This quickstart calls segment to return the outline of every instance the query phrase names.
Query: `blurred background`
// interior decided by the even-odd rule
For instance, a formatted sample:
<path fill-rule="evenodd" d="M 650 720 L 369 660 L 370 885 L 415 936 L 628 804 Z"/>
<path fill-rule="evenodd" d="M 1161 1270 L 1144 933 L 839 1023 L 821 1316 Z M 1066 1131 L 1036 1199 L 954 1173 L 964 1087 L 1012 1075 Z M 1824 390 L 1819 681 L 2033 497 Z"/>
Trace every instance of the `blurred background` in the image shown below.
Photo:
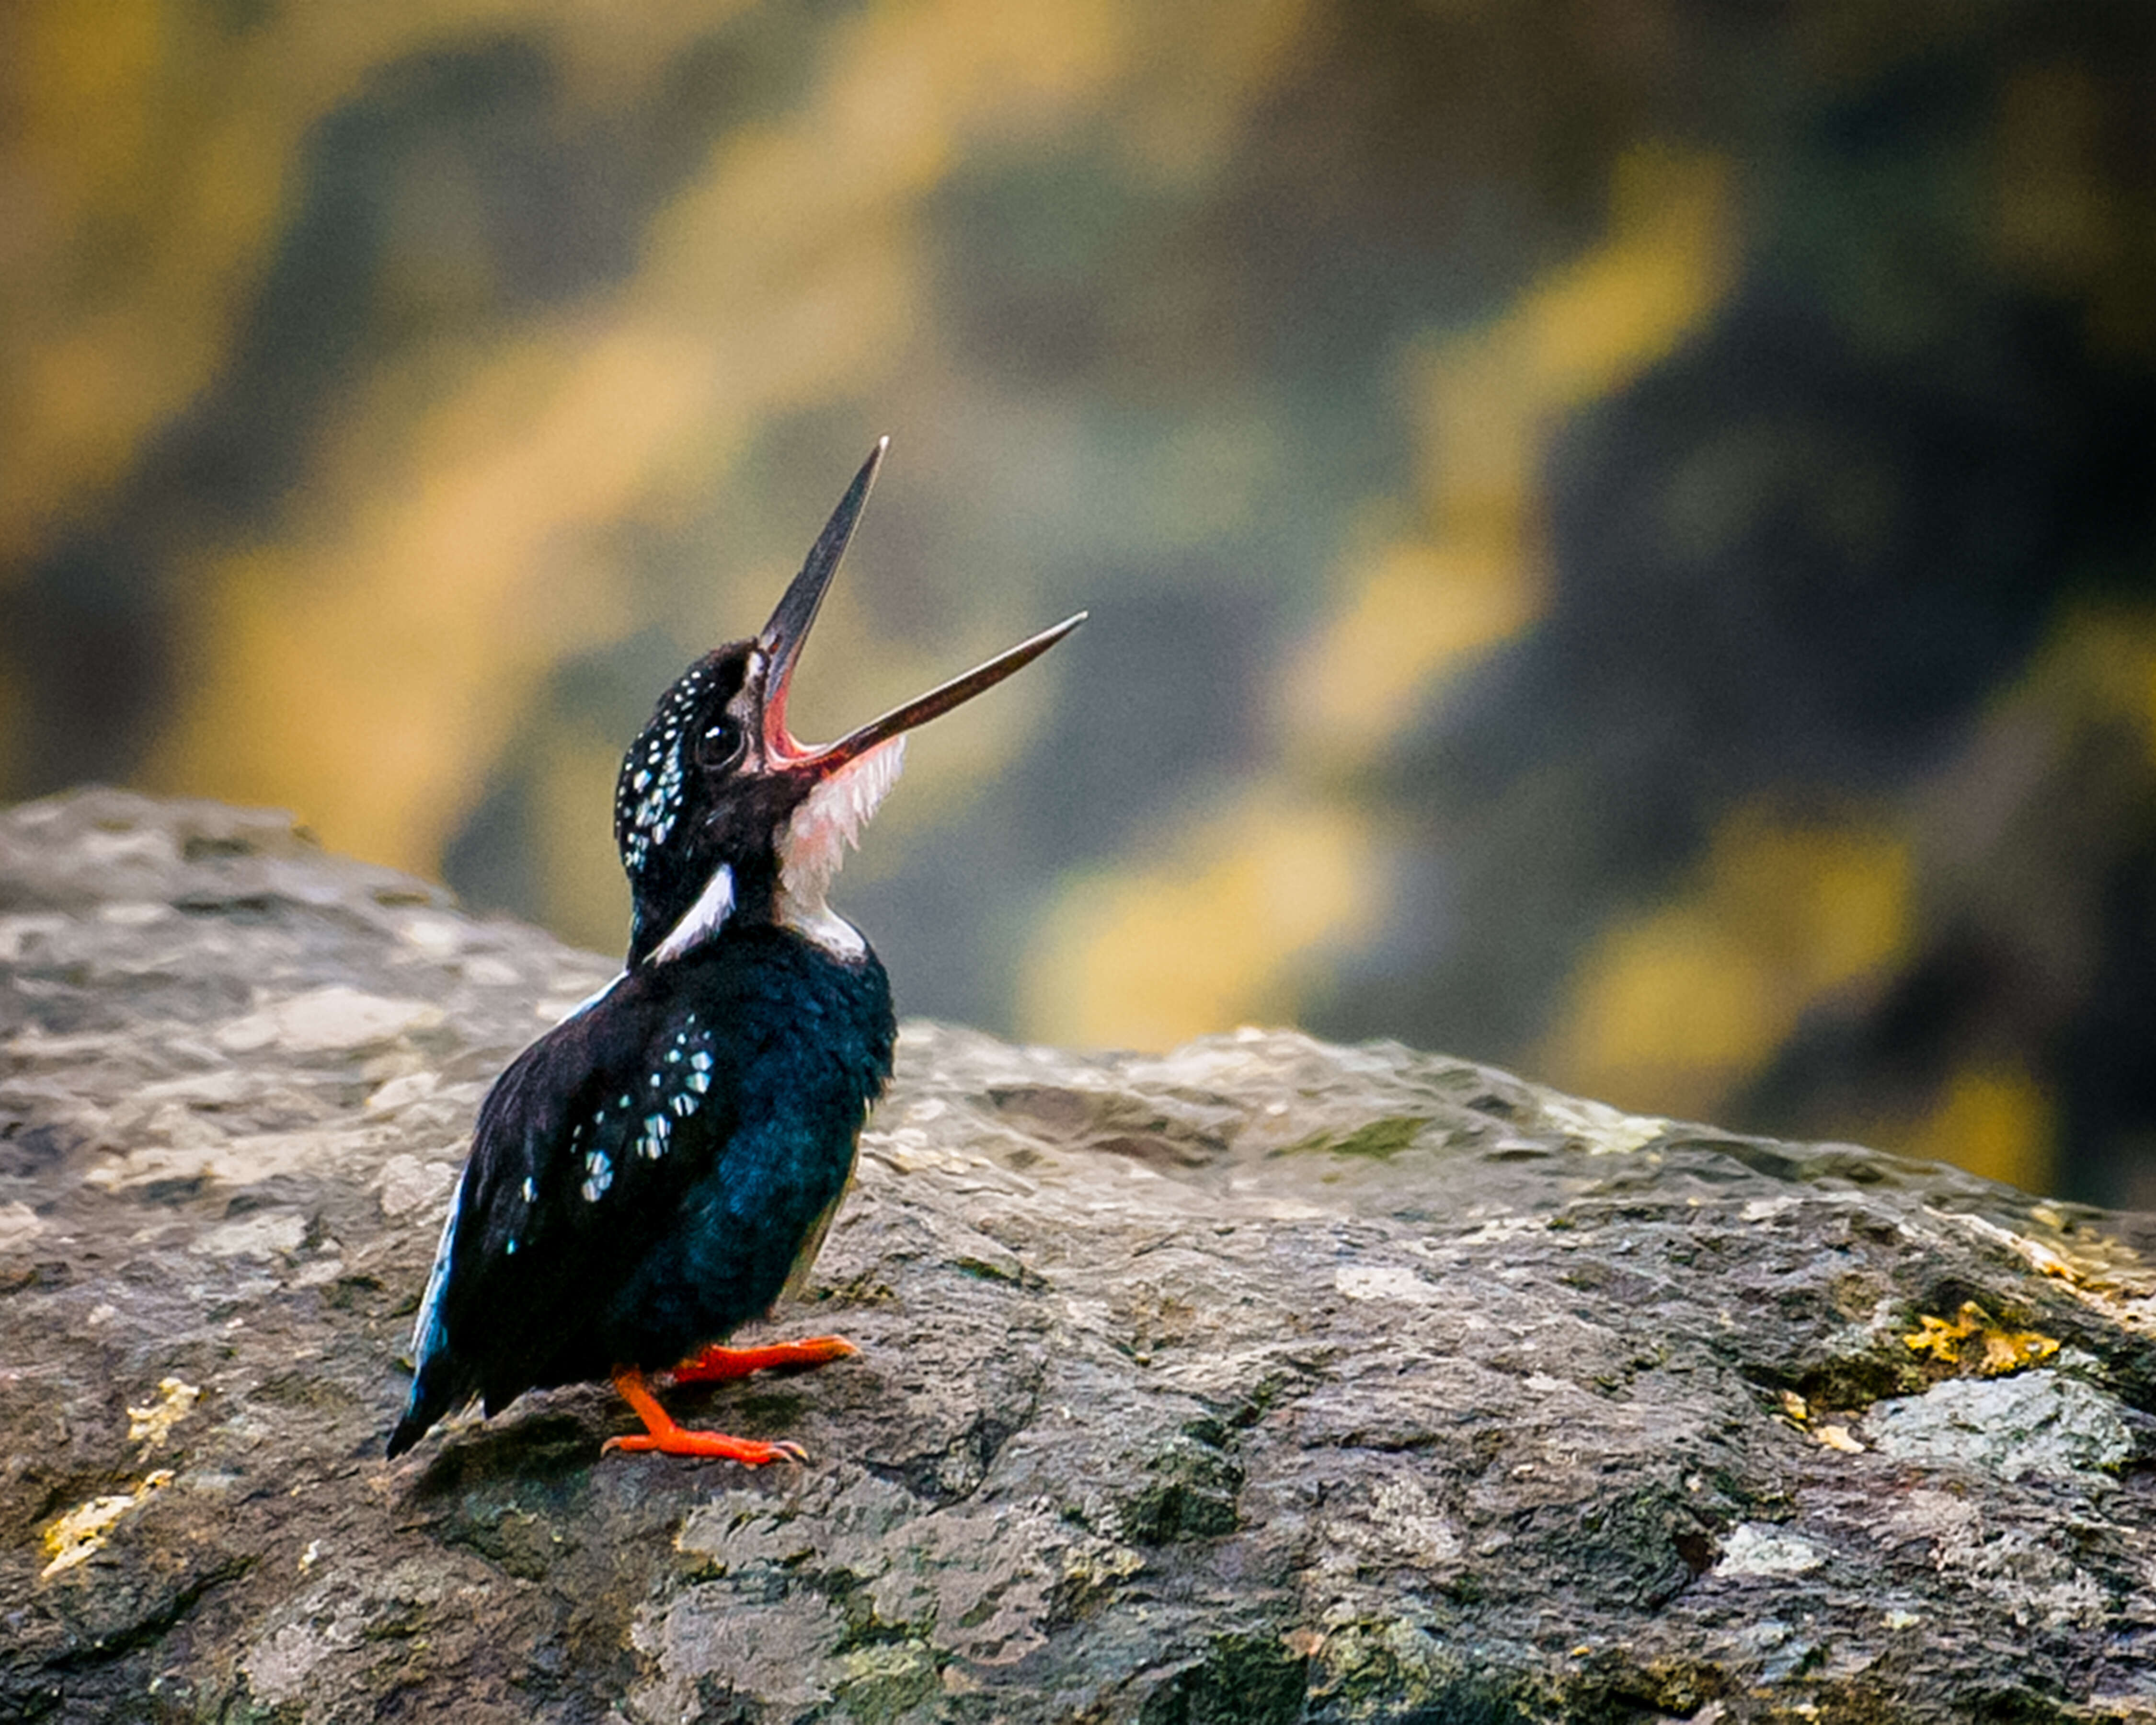
<path fill-rule="evenodd" d="M 467 898 L 619 951 L 626 914 L 608 816 L 619 751 L 690 657 L 757 627 L 875 434 L 893 455 L 802 673 L 796 723 L 829 736 L 1081 605 L 1092 624 L 1034 671 L 925 733 L 838 897 L 888 958 L 904 1009 L 1073 1045 L 1153 1046 L 1255 1020 L 1445 1048 L 1643 1111 L 1893 1147 L 2067 1195 L 2156 1208 L 2156 14 L 2143 0 L 1748 6 L 1687 0 L 775 0 L 15 1 L 0 11 L 0 795 L 23 798 L 90 779 L 291 807 L 331 846 L 446 879 Z"/>

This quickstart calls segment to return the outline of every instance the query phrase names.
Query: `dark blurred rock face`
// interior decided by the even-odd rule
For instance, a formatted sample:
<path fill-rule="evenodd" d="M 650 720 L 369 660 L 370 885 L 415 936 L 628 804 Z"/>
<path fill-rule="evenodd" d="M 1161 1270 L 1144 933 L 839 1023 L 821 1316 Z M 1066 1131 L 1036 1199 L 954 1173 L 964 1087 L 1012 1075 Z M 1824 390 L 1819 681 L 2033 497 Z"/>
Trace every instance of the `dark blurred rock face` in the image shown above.
<path fill-rule="evenodd" d="M 2055 310 L 2001 301 L 1985 306 L 1986 350 L 1972 357 L 1966 328 L 1909 353 L 1866 353 L 1856 332 L 1777 305 L 1763 287 L 1686 354 L 1574 426 L 1553 465 L 1553 557 L 1559 585 L 1550 616 L 1396 756 L 1392 802 L 1417 813 L 1455 910 L 1440 942 L 1404 942 L 1404 965 L 1370 958 L 1316 1020 L 1341 1034 L 1447 1027 L 1497 1050 L 1530 1046 L 1595 931 L 1669 889 L 1731 809 L 1758 800 L 1803 814 L 1866 806 L 1909 836 L 1919 859 L 1909 947 L 1881 973 L 1818 1004 L 1725 1106 L 1761 1129 L 1813 1133 L 1907 1120 L 1973 1055 L 2024 1061 L 2059 1098 L 2066 1183 L 2145 1203 L 2156 1132 L 2156 782 L 2148 711 L 2097 695 L 2099 663 L 2029 665 L 2040 643 L 2076 605 L 2138 614 L 2156 520 L 2156 396 L 2145 377 L 2123 380 L 2062 339 Z M 2005 726 L 1981 721 L 2015 688 Z"/>
<path fill-rule="evenodd" d="M 1253 949 L 1203 1010 L 1463 1048 L 1622 1097 L 1809 1135 L 1862 1131 L 2084 1195 L 2155 1202 L 2156 858 L 2148 663 L 2156 391 L 2150 300 L 2152 32 L 2134 2 L 1768 13 L 1652 0 L 1540 9 L 1336 0 L 1303 10 L 1104 4 L 1039 42 L 983 34 L 973 13 L 772 6 L 585 28 L 555 13 L 308 28 L 272 8 L 205 8 L 134 53 L 109 20 L 23 8 L 6 72 L 23 126 L 0 177 L 15 315 L 0 338 L 0 789 L 22 795 L 100 777 L 295 803 L 337 839 L 601 944 L 620 920 L 603 842 L 607 757 L 686 658 L 753 622 L 870 435 L 899 434 L 825 686 L 882 691 L 867 649 L 928 670 L 1085 603 L 1097 623 L 998 747 L 922 742 L 922 827 L 879 840 L 849 891 L 915 1009 L 1029 1034 L 1116 1041 L 1147 973 L 1057 1016 L 1087 939 L 1147 949 L 1108 913 L 1060 946 L 1038 935 L 1097 881 L 1173 882 L 1181 834 L 1305 796 L 1373 838 L 1342 913 L 1299 947 L 1263 911 L 1202 935 Z M 1476 663 L 1450 658 L 1368 752 L 1312 765 L 1289 670 L 1352 593 L 1364 540 L 1422 531 L 1437 488 L 1502 437 L 1416 400 L 1417 355 L 1566 284 L 1606 231 L 1625 163 L 1675 150 L 1722 165 L 1729 268 L 1706 307 L 1592 388 L 1532 408 L 1527 618 Z M 1794 933 L 1712 883 L 1747 821 L 1888 859 L 1891 924 L 1838 968 L 1777 950 L 1864 921 L 1825 863 L 1789 890 L 1822 901 Z M 1770 1002 L 1661 1046 L 1615 971 L 1666 963 L 1707 901 L 1720 965 Z M 572 426 L 588 460 L 518 469 L 519 439 L 626 326 L 687 345 Z M 738 344 L 701 384 L 716 406 L 651 434 L 646 475 L 581 492 L 715 329 Z M 416 609 L 429 588 L 485 588 L 455 558 L 539 518 L 496 608 Z M 506 428 L 474 457 L 456 430 L 493 414 Z M 518 617 L 591 613 L 518 639 Z"/>
<path fill-rule="evenodd" d="M 0 1713 L 9 1718 L 457 1716 L 478 1720 L 1487 1721 L 1514 1725 L 1640 1717 L 1933 1722 L 2133 1717 L 2152 1684 L 2149 1454 L 2156 1389 L 2144 1226 L 1851 1147 L 1779 1143 L 1622 1114 L 1456 1059 L 1252 1031 L 1149 1057 L 1080 1057 L 913 1020 L 851 1195 L 788 1330 L 844 1328 L 864 1353 L 819 1373 L 675 1398 L 691 1418 L 804 1441 L 811 1463 L 761 1471 L 598 1454 L 626 1414 L 597 1388 L 528 1398 L 490 1424 L 461 1420 L 393 1468 L 378 1455 L 406 1383 L 398 1361 L 479 1096 L 517 1045 L 612 967 L 516 923 L 467 920 L 424 882 L 323 855 L 274 816 L 100 792 L 13 809 L 0 821 Z"/>

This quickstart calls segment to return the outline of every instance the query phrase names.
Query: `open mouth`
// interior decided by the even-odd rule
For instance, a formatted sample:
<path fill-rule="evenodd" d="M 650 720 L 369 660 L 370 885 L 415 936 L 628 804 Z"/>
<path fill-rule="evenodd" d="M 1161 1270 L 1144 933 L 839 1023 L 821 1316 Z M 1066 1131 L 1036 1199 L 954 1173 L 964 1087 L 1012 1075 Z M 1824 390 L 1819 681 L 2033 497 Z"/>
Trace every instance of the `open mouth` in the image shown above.
<path fill-rule="evenodd" d="M 839 772 L 880 745 L 968 701 L 1032 662 L 1086 620 L 1082 611 L 864 725 L 836 742 L 819 747 L 805 746 L 793 736 L 785 721 L 788 691 L 799 653 L 855 529 L 890 440 L 880 439 L 853 480 L 756 641 L 767 660 L 762 711 L 764 757 L 772 766 L 823 779 Z"/>

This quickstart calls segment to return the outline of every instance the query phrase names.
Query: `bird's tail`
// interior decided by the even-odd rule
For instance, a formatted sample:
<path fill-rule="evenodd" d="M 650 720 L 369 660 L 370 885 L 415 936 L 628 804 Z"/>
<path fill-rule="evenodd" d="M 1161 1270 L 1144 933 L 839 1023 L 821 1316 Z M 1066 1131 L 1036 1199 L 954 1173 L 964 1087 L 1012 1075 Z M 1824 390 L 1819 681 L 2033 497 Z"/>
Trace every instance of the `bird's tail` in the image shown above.
<path fill-rule="evenodd" d="M 438 1358 L 423 1362 L 415 1377 L 406 1407 L 388 1441 L 386 1455 L 393 1459 L 413 1447 L 435 1424 L 470 1394 L 469 1385 L 461 1387 L 452 1382 L 445 1363 Z"/>
<path fill-rule="evenodd" d="M 440 1309 L 449 1273 L 457 1223 L 469 1170 L 459 1180 L 453 1194 L 415 1323 L 412 1345 L 415 1363 L 414 1378 L 406 1409 L 388 1442 L 387 1455 L 393 1459 L 417 1443 L 427 1430 L 470 1392 L 470 1387 L 452 1367 L 452 1357 L 443 1327 Z"/>

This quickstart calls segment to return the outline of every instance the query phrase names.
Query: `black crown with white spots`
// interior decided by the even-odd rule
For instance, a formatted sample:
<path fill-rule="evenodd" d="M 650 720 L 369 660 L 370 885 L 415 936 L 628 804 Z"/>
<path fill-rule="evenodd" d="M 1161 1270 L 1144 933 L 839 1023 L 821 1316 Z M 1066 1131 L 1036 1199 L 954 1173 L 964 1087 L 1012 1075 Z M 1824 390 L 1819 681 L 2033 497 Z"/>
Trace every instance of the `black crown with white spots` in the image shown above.
<path fill-rule="evenodd" d="M 777 877 L 776 836 L 809 786 L 801 780 L 762 772 L 762 693 L 751 671 L 760 648 L 752 640 L 722 647 L 696 662 L 668 690 L 624 756 L 617 785 L 614 814 L 615 839 L 633 895 L 629 965 L 647 962 L 667 932 L 679 924 L 722 865 L 732 870 L 732 918 L 742 922 L 768 919 Z"/>

